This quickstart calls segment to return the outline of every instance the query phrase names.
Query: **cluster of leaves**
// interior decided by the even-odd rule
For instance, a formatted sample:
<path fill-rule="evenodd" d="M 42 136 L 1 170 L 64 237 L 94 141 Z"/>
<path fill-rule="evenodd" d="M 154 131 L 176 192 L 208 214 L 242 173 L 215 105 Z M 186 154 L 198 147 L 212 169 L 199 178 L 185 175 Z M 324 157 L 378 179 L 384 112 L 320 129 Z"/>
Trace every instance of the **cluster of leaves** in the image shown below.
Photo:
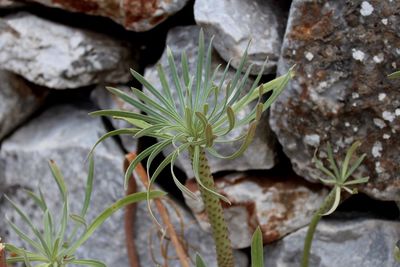
<path fill-rule="evenodd" d="M 229 62 L 223 71 L 222 78 L 216 81 L 221 65 L 217 66 L 214 70 L 211 69 L 212 39 L 206 50 L 203 32 L 200 30 L 196 72 L 193 76 L 189 71 L 188 60 L 185 51 L 182 52 L 181 59 L 182 77 L 178 76 L 177 66 L 170 49 L 167 49 L 169 67 L 173 78 L 173 85 L 168 84 L 163 66 L 158 65 L 158 74 L 162 87 L 161 92 L 141 75 L 132 69 L 132 74 L 151 95 L 151 98 L 138 89 L 132 87 L 132 91 L 138 100 L 115 88 L 106 88 L 113 94 L 147 114 L 117 110 L 103 110 L 90 113 L 97 116 L 109 116 L 126 121 L 134 127 L 115 130 L 108 133 L 101 137 L 96 145 L 111 136 L 126 134 L 136 137 L 147 136 L 157 138 L 158 142 L 144 150 L 129 166 L 125 175 L 125 186 L 137 164 L 147 157 L 147 170 L 148 172 L 155 157 L 168 147 L 172 147 L 173 151 L 159 164 L 149 180 L 151 186 L 163 169 L 170 164 L 173 181 L 179 189 L 190 197 L 197 199 L 197 197 L 178 180 L 173 169 L 174 163 L 183 151 L 189 151 L 193 160 L 193 170 L 197 183 L 211 194 L 229 202 L 225 197 L 203 185 L 199 178 L 199 160 L 201 148 L 205 150 L 210 154 L 219 158 L 232 159 L 241 155 L 249 145 L 254 137 L 256 126 L 260 119 L 262 112 L 266 110 L 280 94 L 294 73 L 292 68 L 287 74 L 258 87 L 264 68 L 263 66 L 248 92 L 245 88 L 252 68 L 251 64 L 245 72 L 244 67 L 247 60 L 247 50 L 244 54 L 233 78 L 228 81 L 227 76 L 230 64 Z M 234 153 L 230 155 L 222 155 L 216 151 L 213 145 L 217 143 L 241 142 L 240 148 Z M 229 133 L 240 126 L 249 126 L 246 133 L 232 140 L 226 140 Z M 257 105 L 243 118 L 238 118 L 237 114 L 241 113 L 250 103 L 258 98 Z M 271 94 L 266 101 L 262 102 L 261 96 L 269 91 Z M 172 86 L 176 89 L 177 97 L 173 96 Z"/>
<path fill-rule="evenodd" d="M 89 169 L 85 191 L 85 198 L 79 215 L 70 213 L 68 191 L 63 176 L 54 161 L 50 161 L 50 167 L 54 180 L 58 187 L 62 202 L 62 213 L 58 222 L 55 221 L 41 190 L 39 188 L 39 194 L 29 191 L 27 193 L 35 203 L 43 212 L 43 225 L 40 229 L 35 225 L 26 213 L 13 201 L 6 196 L 6 197 L 13 207 L 30 229 L 35 238 L 30 238 L 28 234 L 23 231 L 15 224 L 9 220 L 8 221 L 11 227 L 18 236 L 32 249 L 18 248 L 9 243 L 5 244 L 6 250 L 14 256 L 7 258 L 7 263 L 12 263 L 23 262 L 28 267 L 32 266 L 31 263 L 35 262 L 39 263 L 35 267 L 62 267 L 70 264 L 87 266 L 102 267 L 107 266 L 100 261 L 89 259 L 76 259 L 74 255 L 77 249 L 85 243 L 90 237 L 103 223 L 108 218 L 116 211 L 129 204 L 144 200 L 147 196 L 146 192 L 135 193 L 119 200 L 99 214 L 90 224 L 87 223 L 85 217 L 89 208 L 93 185 L 94 164 L 92 158 L 90 158 Z M 149 197 L 152 198 L 163 196 L 163 192 L 155 191 L 149 192 Z M 67 232 L 68 224 L 72 222 L 74 225 L 69 235 Z"/>
<path fill-rule="evenodd" d="M 332 186 L 335 193 L 334 201 L 332 207 L 325 213 L 322 215 L 328 215 L 334 212 L 340 203 L 341 195 L 341 191 L 344 190 L 351 194 L 358 193 L 356 188 L 351 189 L 349 186 L 357 185 L 367 183 L 370 177 L 356 177 L 349 181 L 348 179 L 351 177 L 361 164 L 365 158 L 367 154 L 363 154 L 354 161 L 353 165 L 350 166 L 350 162 L 356 149 L 361 146 L 361 142 L 358 141 L 353 143 L 351 147 L 347 151 L 346 155 L 342 163 L 338 164 L 334 157 L 331 145 L 328 142 L 326 151 L 327 151 L 329 167 L 325 167 L 322 161 L 316 157 L 315 152 L 313 159 L 313 161 L 316 167 L 329 177 L 328 179 L 320 178 L 323 183 Z"/>

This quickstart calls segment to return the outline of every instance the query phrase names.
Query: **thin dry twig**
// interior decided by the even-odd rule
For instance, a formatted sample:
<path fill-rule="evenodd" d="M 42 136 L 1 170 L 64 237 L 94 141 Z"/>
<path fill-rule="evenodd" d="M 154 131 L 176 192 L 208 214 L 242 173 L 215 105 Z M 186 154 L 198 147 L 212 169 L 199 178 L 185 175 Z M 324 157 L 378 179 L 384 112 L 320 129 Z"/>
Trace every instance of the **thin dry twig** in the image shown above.
<path fill-rule="evenodd" d="M 140 267 L 138 256 L 135 244 L 133 237 L 134 237 L 134 227 L 136 210 L 137 204 L 133 203 L 134 204 L 127 205 L 125 209 L 124 224 L 125 232 L 125 236 L 127 251 L 130 264 L 131 267 Z M 133 194 L 137 191 L 137 187 L 136 180 L 132 176 L 128 183 L 128 187 L 125 193 L 127 195 Z M 129 160 L 127 157 L 124 162 L 124 166 L 125 172 L 129 165 Z"/>
<path fill-rule="evenodd" d="M 1 237 L 0 239 L 0 267 L 7 267 L 6 260 L 5 250 L 5 246 L 4 246 L 2 242 L 1 244 Z"/>
<path fill-rule="evenodd" d="M 163 222 L 166 227 L 166 231 L 168 235 L 171 240 L 176 252 L 179 259 L 182 267 L 190 267 L 189 258 L 181 243 L 175 230 L 171 222 L 168 212 L 166 208 L 160 199 L 154 199 L 156 207 L 161 217 Z M 147 188 L 149 187 L 149 179 L 147 174 L 143 166 L 139 163 L 135 170 L 144 186 Z M 126 159 L 130 162 L 136 158 L 136 154 L 132 152 L 126 155 Z M 129 180 L 134 180 L 133 178 Z"/>

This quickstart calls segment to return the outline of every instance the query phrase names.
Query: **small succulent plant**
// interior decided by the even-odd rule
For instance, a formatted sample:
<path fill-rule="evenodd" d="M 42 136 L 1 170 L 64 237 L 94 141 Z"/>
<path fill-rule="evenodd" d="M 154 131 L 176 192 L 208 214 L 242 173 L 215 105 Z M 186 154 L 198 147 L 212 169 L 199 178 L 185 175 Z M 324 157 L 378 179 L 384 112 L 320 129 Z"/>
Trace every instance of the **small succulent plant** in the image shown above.
<path fill-rule="evenodd" d="M 325 185 L 334 186 L 320 207 L 313 216 L 310 224 L 307 233 L 304 245 L 303 255 L 301 265 L 303 267 L 307 267 L 313 237 L 318 223 L 322 216 L 330 215 L 336 210 L 340 203 L 342 190 L 344 190 L 351 194 L 357 193 L 357 188 L 351 188 L 352 186 L 367 183 L 370 177 L 353 177 L 354 172 L 355 172 L 367 155 L 364 154 L 354 160 L 352 165 L 350 165 L 354 153 L 357 148 L 361 146 L 361 142 L 358 141 L 353 143 L 351 147 L 347 151 L 345 158 L 341 164 L 338 164 L 334 157 L 331 145 L 328 143 L 326 148 L 328 159 L 329 167 L 325 167 L 322 161 L 316 157 L 316 153 L 314 154 L 313 161 L 315 165 L 322 173 L 328 177 L 328 179 L 324 178 L 319 178 Z M 349 180 L 352 176 L 353 180 Z"/>
<path fill-rule="evenodd" d="M 328 142 L 327 147 L 328 161 L 330 165 L 330 169 L 326 168 L 320 160 L 314 156 L 313 161 L 318 169 L 322 171 L 326 175 L 330 178 L 326 179 L 322 178 L 319 179 L 326 185 L 333 186 L 334 198 L 331 208 L 322 215 L 328 215 L 334 212 L 340 203 L 341 195 L 341 191 L 344 190 L 351 194 L 357 193 L 357 188 L 350 188 L 350 186 L 360 184 L 367 183 L 370 177 L 355 177 L 351 180 L 347 180 L 353 175 L 355 171 L 360 165 L 367 155 L 365 153 L 356 159 L 352 166 L 349 166 L 350 162 L 352 158 L 353 154 L 357 148 L 361 146 L 361 142 L 357 141 L 349 148 L 346 154 L 345 158 L 340 166 L 337 163 L 333 156 L 332 146 Z"/>
<path fill-rule="evenodd" d="M 50 168 L 54 179 L 58 186 L 59 192 L 62 199 L 62 213 L 59 221 L 56 222 L 47 204 L 41 190 L 39 194 L 30 191 L 26 191 L 39 208 L 43 211 L 43 226 L 40 228 L 35 225 L 24 211 L 14 202 L 10 199 L 6 197 L 21 218 L 27 225 L 35 238 L 32 238 L 15 224 L 9 220 L 8 221 L 13 230 L 31 249 L 19 248 L 11 244 L 5 243 L 5 250 L 13 255 L 7 258 L 7 263 L 10 264 L 20 262 L 24 263 L 26 267 L 32 267 L 31 263 L 36 263 L 35 267 L 64 267 L 70 265 L 78 265 L 98 267 L 105 267 L 106 265 L 99 261 L 91 259 L 77 259 L 74 255 L 77 249 L 82 246 L 99 227 L 108 218 L 115 212 L 126 205 L 147 199 L 147 193 L 143 192 L 132 194 L 116 202 L 100 214 L 89 224 L 86 221 L 85 217 L 89 207 L 93 184 L 94 164 L 92 158 L 90 158 L 89 169 L 85 192 L 85 197 L 80 214 L 70 214 L 68 190 L 63 177 L 57 165 L 52 161 L 50 161 Z M 158 191 L 152 191 L 148 197 L 152 198 L 161 196 L 165 194 Z M 72 231 L 68 234 L 67 230 L 69 223 L 73 223 Z"/>
<path fill-rule="evenodd" d="M 170 164 L 173 181 L 179 189 L 190 197 L 197 197 L 181 183 L 174 173 L 173 165 L 179 156 L 184 152 L 188 152 L 192 161 L 193 172 L 201 193 L 206 209 L 216 244 L 219 267 L 233 267 L 233 256 L 228 234 L 226 223 L 224 219 L 220 199 L 229 202 L 227 198 L 215 191 L 213 178 L 207 160 L 206 153 L 219 158 L 232 159 L 242 155 L 253 139 L 257 124 L 261 117 L 262 112 L 266 110 L 280 94 L 294 73 L 292 68 L 288 73 L 265 84 L 259 85 L 263 71 L 263 67 L 248 92 L 244 88 L 248 81 L 252 65 L 244 72 L 244 66 L 247 59 L 247 51 L 243 56 L 234 77 L 228 81 L 227 76 L 229 64 L 225 67 L 221 80 L 215 81 L 221 65 L 211 70 L 212 40 L 206 49 L 202 30 L 200 31 L 197 64 L 194 76 L 190 73 L 187 55 L 183 50 L 181 58 L 182 77 L 178 76 L 177 67 L 170 49 L 167 49 L 169 67 L 173 78 L 173 84 L 168 84 L 163 66 L 158 65 L 158 75 L 162 86 L 158 89 L 133 69 L 131 74 L 151 93 L 150 97 L 138 89 L 132 87 L 132 91 L 138 100 L 127 94 L 115 88 L 107 88 L 110 92 L 147 114 L 117 110 L 101 110 L 90 114 L 100 116 L 111 116 L 118 119 L 123 119 L 134 127 L 114 130 L 101 137 L 95 146 L 100 142 L 107 138 L 115 135 L 126 134 L 136 137 L 148 136 L 157 138 L 158 142 L 141 152 L 128 168 L 125 175 L 125 185 L 138 163 L 147 158 L 147 168 L 148 172 L 155 157 L 168 147 L 172 148 L 172 152 L 159 164 L 150 179 L 150 185 L 154 182 L 162 170 Z M 213 146 L 217 143 L 224 143 L 228 146 L 230 142 L 242 142 L 240 148 L 234 153 L 230 155 L 221 155 Z M 226 138 L 233 129 L 247 125 L 247 133 L 227 142 Z M 237 116 L 257 98 L 258 101 L 250 113 L 241 118 Z M 266 101 L 262 101 L 262 96 L 269 91 L 270 95 Z M 172 88 L 176 88 L 177 96 L 173 97 Z"/>

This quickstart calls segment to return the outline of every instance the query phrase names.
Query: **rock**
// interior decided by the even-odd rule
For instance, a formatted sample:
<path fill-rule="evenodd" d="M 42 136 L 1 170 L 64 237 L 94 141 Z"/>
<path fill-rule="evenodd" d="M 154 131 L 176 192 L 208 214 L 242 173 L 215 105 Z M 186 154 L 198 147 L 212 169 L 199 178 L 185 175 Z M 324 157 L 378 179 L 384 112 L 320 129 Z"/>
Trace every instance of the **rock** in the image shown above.
<path fill-rule="evenodd" d="M 194 263 L 196 253 L 199 253 L 203 258 L 208 267 L 217 267 L 215 248 L 211 235 L 202 231 L 189 212 L 180 206 L 169 201 L 168 200 L 167 205 L 172 222 L 176 227 L 178 235 L 182 229 L 184 232 L 182 239 L 189 247 L 188 254 Z M 136 227 L 135 231 L 137 236 L 135 239 L 137 245 L 140 262 L 140 266 L 157 266 L 150 257 L 149 253 L 149 234 L 151 234 L 153 246 L 153 250 L 158 257 L 158 262 L 163 262 L 164 259 L 160 256 L 160 235 L 157 238 L 156 227 L 148 214 L 149 214 L 146 203 L 143 202 L 138 205 Z M 249 263 L 246 255 L 242 251 L 234 250 L 235 266 L 243 267 L 247 267 Z M 181 267 L 181 264 L 176 260 L 170 260 L 168 266 L 173 267 Z M 173 256 L 175 255 L 172 243 L 170 243 L 168 247 L 168 255 Z M 154 206 L 152 211 L 156 212 L 156 208 Z M 138 218 L 140 214 L 142 218 Z M 143 190 L 145 188 L 139 187 Z M 158 220 L 162 223 L 161 219 Z"/>
<path fill-rule="evenodd" d="M 257 129 L 256 135 L 252 143 L 245 153 L 240 157 L 234 160 L 224 160 L 213 157 L 209 157 L 209 163 L 213 172 L 228 170 L 268 169 L 274 166 L 276 162 L 275 153 L 275 140 L 269 128 L 267 121 L 267 114 L 265 112 Z M 196 67 L 197 47 L 199 31 L 199 27 L 195 26 L 189 26 L 185 27 L 178 27 L 173 29 L 168 33 L 167 44 L 171 49 L 176 62 L 180 61 L 181 52 L 185 50 L 188 56 L 189 68 L 194 72 Z M 145 78 L 149 81 L 157 88 L 161 88 L 161 84 L 158 77 L 156 67 L 150 67 L 145 70 Z M 178 165 L 184 170 L 188 177 L 193 177 L 191 162 L 187 154 L 183 153 L 179 159 Z M 231 143 L 228 145 L 215 144 L 215 148 L 224 155 L 229 155 L 238 150 L 240 143 Z M 169 70 L 166 50 L 158 62 L 164 67 L 169 84 L 173 84 L 173 80 L 172 75 L 169 75 Z M 246 128 L 239 128 L 231 133 L 228 139 L 232 139 L 241 135 L 248 129 Z M 214 54 L 212 63 L 214 68 L 219 64 L 224 64 L 224 62 Z M 226 76 L 233 77 L 235 70 L 230 70 Z M 181 64 L 177 63 L 178 73 L 181 74 Z M 216 79 L 221 78 L 223 70 L 225 66 L 223 65 L 221 73 L 218 74 Z M 253 79 L 249 78 L 249 88 Z M 205 43 L 209 42 L 208 36 Z M 247 112 L 251 112 L 249 107 Z M 172 93 L 177 94 L 175 91 Z M 172 90 L 175 90 L 173 86 Z"/>
<path fill-rule="evenodd" d="M 98 85 L 96 89 L 92 91 L 91 96 L 92 101 L 101 109 L 115 109 L 131 111 L 136 112 L 140 112 L 139 110 L 120 99 L 106 90 L 104 85 Z M 131 137 L 133 136 L 125 135 L 120 136 L 122 144 L 125 150 L 130 152 L 137 151 L 137 146 L 138 140 Z M 122 120 L 112 119 L 110 121 L 112 125 L 115 129 L 124 128 L 130 128 L 133 126 L 128 123 Z M 122 85 L 120 86 L 114 86 L 117 88 L 127 93 L 131 92 L 130 87 Z"/>
<path fill-rule="evenodd" d="M 400 80 L 388 80 L 387 75 L 400 66 L 400 35 L 400 19 L 396 12 L 400 7 L 400 1 L 328 1 L 322 2 L 295 0 L 292 5 L 282 51 L 278 72 L 282 74 L 293 64 L 297 64 L 297 74 L 288 87 L 273 105 L 271 111 L 270 123 L 283 147 L 284 152 L 290 159 L 296 172 L 311 181 L 315 181 L 321 175 L 311 162 L 315 149 L 319 146 L 323 157 L 326 142 L 332 143 L 338 158 L 344 157 L 345 151 L 356 139 L 363 142 L 359 152 L 368 156 L 360 168 L 360 175 L 370 176 L 370 183 L 359 189 L 376 198 L 384 200 L 400 200 L 400 156 L 398 152 L 400 145 L 399 133 L 400 129 Z"/>
<path fill-rule="evenodd" d="M 236 68 L 239 66 L 240 60 L 250 40 L 251 44 L 248 51 L 249 55 L 249 60 L 248 65 L 254 64 L 252 74 L 258 74 L 265 60 L 269 59 L 264 72 L 265 74 L 274 72 L 279 58 L 284 30 L 284 25 L 286 25 L 286 17 L 280 7 L 272 1 L 265 1 L 259 0 L 255 1 L 249 0 L 244 1 L 238 0 L 231 1 L 225 0 L 221 1 L 203 0 L 197 0 L 194 7 L 194 11 L 196 23 L 204 28 L 207 33 L 215 36 L 213 45 L 223 59 L 227 61 L 232 59 L 232 66 Z"/>
<path fill-rule="evenodd" d="M 75 12 L 107 17 L 124 26 L 126 29 L 140 32 L 150 30 L 184 7 L 189 0 L 149 0 L 127 0 L 123 1 L 117 0 L 109 0 L 105 1 L 101 0 L 87 0 L 83 1 L 69 0 L 32 0 L 35 2 L 43 4 L 52 7 L 56 7 Z"/>
<path fill-rule="evenodd" d="M 250 176 L 243 173 L 237 173 L 221 177 L 216 180 L 216 185 L 217 191 L 229 199 L 232 205 L 226 204 L 224 211 L 230 233 L 233 248 L 245 248 L 250 246 L 251 242 L 251 238 L 258 225 L 262 228 L 264 242 L 273 242 L 298 229 L 308 224 L 314 212 L 319 208 L 327 194 L 327 190 L 318 185 L 311 184 L 294 175 L 287 177 Z M 208 222 L 203 202 L 186 197 L 186 202 L 193 212 L 203 229 L 210 231 L 210 226 Z M 201 196 L 194 178 L 186 182 L 187 187 L 193 192 L 200 197 Z"/>
<path fill-rule="evenodd" d="M 42 226 L 41 213 L 38 207 L 33 205 L 32 201 L 28 201 L 24 189 L 35 190 L 40 186 L 53 212 L 60 210 L 61 206 L 57 186 L 52 178 L 48 164 L 48 160 L 53 159 L 61 169 L 70 193 L 70 203 L 72 212 L 78 213 L 82 204 L 87 173 L 85 162 L 89 151 L 96 141 L 105 131 L 101 119 L 88 116 L 89 108 L 65 105 L 51 108 L 21 128 L 3 142 L 0 154 L 0 164 L 6 166 L 0 172 L 6 182 L 6 193 L 16 202 L 24 204 L 25 209 L 29 208 L 29 213 L 36 224 Z M 92 219 L 106 207 L 123 196 L 123 181 L 122 164 L 123 154 L 115 142 L 111 140 L 99 146 L 95 153 L 95 179 L 92 197 L 92 204 L 89 210 L 88 218 Z M 104 261 L 110 266 L 118 262 L 120 266 L 128 266 L 125 248 L 122 218 L 123 214 L 119 213 L 108 221 L 98 230 L 101 235 L 95 233 L 85 246 L 90 249 L 82 250 L 78 253 L 79 257 L 90 257 Z M 24 225 L 10 205 L 5 201 L 1 207 L 2 212 L 19 225 Z M 20 246 L 20 241 L 12 231 L 7 227 L 9 234 L 5 239 Z M 7 225 L 3 220 L 2 225 Z"/>
<path fill-rule="evenodd" d="M 42 224 L 41 216 L 37 206 L 27 199 L 24 189 L 35 190 L 39 185 L 49 202 L 50 209 L 54 211 L 60 209 L 60 205 L 57 187 L 53 180 L 47 162 L 50 158 L 55 160 L 62 172 L 70 193 L 71 212 L 78 213 L 84 198 L 84 186 L 86 181 L 87 171 L 85 160 L 89 151 L 98 138 L 106 131 L 99 118 L 92 118 L 86 114 L 93 109 L 85 106 L 76 106 L 66 105 L 51 108 L 13 134 L 10 138 L 3 142 L 0 154 L 0 166 L 5 167 L 0 169 L 0 183 L 5 181 L 6 186 L 5 191 L 14 200 L 28 209 L 33 221 L 37 226 Z M 88 222 L 108 206 L 124 195 L 122 163 L 124 154 L 113 140 L 109 139 L 95 149 L 95 179 L 91 203 L 88 216 Z M 77 257 L 98 259 L 103 261 L 109 266 L 130 266 L 126 254 L 122 212 L 118 212 L 106 221 L 104 225 L 99 229 L 77 253 Z M 188 240 L 193 248 L 197 248 L 199 252 L 211 266 L 216 266 L 214 253 L 212 249 L 213 243 L 211 236 L 203 233 L 187 211 L 181 209 L 181 216 L 171 216 L 176 226 L 182 221 L 185 226 L 185 236 L 184 240 Z M 138 206 L 136 222 L 136 242 L 141 266 L 154 266 L 149 249 L 150 245 L 148 239 L 149 234 L 155 233 L 153 224 L 148 212 L 146 202 L 141 202 Z M 23 224 L 16 213 L 6 201 L 1 201 L 0 206 L 2 214 L 6 214 L 12 220 L 19 225 Z M 5 236 L 8 241 L 17 245 L 21 244 L 15 234 L 7 226 L 0 229 L 0 235 Z M 247 266 L 247 258 L 242 253 L 238 253 L 239 266 Z M 179 209 L 179 205 L 169 201 L 171 214 L 177 215 L 172 207 Z M 180 266 L 177 261 L 171 259 L 170 266 Z M 163 260 L 155 248 L 155 256 L 158 261 Z M 4 221 L 4 216 L 0 216 L 0 225 L 8 225 Z M 143 187 L 139 185 L 138 191 L 144 191 Z M 158 243 L 152 243 L 158 248 Z"/>
<path fill-rule="evenodd" d="M 56 89 L 77 88 L 101 82 L 126 82 L 130 80 L 129 68 L 134 66 L 135 62 L 131 47 L 122 41 L 111 39 L 107 36 L 72 27 L 61 25 L 27 13 L 18 13 L 18 14 L 6 17 L 1 23 L 0 40 L 0 67 L 19 74 L 33 83 Z"/>
<path fill-rule="evenodd" d="M 393 249 L 400 235 L 400 222 L 361 218 L 344 221 L 342 220 L 325 220 L 321 221 L 317 228 L 312 245 L 309 266 L 318 267 L 344 266 L 351 267 L 399 266 L 400 264 L 395 262 L 393 255 Z M 307 227 L 289 235 L 277 243 L 266 246 L 264 252 L 265 266 L 272 267 L 284 266 L 289 267 L 299 266 L 303 249 L 304 238 L 306 234 Z"/>
<path fill-rule="evenodd" d="M 10 8 L 19 7 L 23 5 L 20 3 L 15 2 L 11 0 L 0 0 L 0 8 Z"/>
<path fill-rule="evenodd" d="M 0 93 L 0 140 L 31 115 L 42 103 L 47 93 L 46 89 L 36 88 L 20 77 L 6 71 L 0 71 L 1 88 Z"/>

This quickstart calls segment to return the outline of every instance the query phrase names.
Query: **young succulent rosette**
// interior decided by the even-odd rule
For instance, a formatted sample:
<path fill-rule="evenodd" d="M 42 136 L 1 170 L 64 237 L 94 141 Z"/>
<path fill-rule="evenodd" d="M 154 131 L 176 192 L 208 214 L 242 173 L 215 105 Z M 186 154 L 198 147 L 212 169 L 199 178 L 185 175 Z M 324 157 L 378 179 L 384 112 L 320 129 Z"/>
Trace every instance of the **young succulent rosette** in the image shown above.
<path fill-rule="evenodd" d="M 132 93 L 136 98 L 117 89 L 108 87 L 110 92 L 146 114 L 120 110 L 102 110 L 90 113 L 97 116 L 109 116 L 127 121 L 133 127 L 119 129 L 109 132 L 101 137 L 95 145 L 112 136 L 119 135 L 131 135 L 137 138 L 144 136 L 155 137 L 159 141 L 141 152 L 128 168 L 125 175 L 125 186 L 138 163 L 148 157 L 147 166 L 148 171 L 156 156 L 169 147 L 173 148 L 150 177 L 150 185 L 154 182 L 162 170 L 170 164 L 172 177 L 177 187 L 189 196 L 195 198 L 197 197 L 177 179 L 172 166 L 179 156 L 185 151 L 189 151 L 192 160 L 194 174 L 198 184 L 207 191 L 227 201 L 225 197 L 204 185 L 199 178 L 199 163 L 200 153 L 204 150 L 215 157 L 227 159 L 233 159 L 241 155 L 250 144 L 254 136 L 257 124 L 261 117 L 262 112 L 266 110 L 280 94 L 294 73 L 292 68 L 288 73 L 265 84 L 259 85 L 263 71 L 263 67 L 249 90 L 245 92 L 245 86 L 248 82 L 251 69 L 251 64 L 244 73 L 244 66 L 247 60 L 247 49 L 234 76 L 229 82 L 227 76 L 230 64 L 225 67 L 222 77 L 216 83 L 216 77 L 222 65 L 211 70 L 212 40 L 205 49 L 204 34 L 200 30 L 197 63 L 195 74 L 190 74 L 187 54 L 183 51 L 181 57 L 182 76 L 178 75 L 177 65 L 169 48 L 167 50 L 169 67 L 173 78 L 173 84 L 168 84 L 165 72 L 161 65 L 157 66 L 158 75 L 162 86 L 158 89 L 154 86 L 135 70 L 131 70 L 132 74 L 152 96 L 147 95 L 137 88 L 132 88 Z M 214 143 L 229 143 L 232 142 L 242 142 L 240 148 L 234 153 L 230 155 L 221 155 L 214 147 Z M 231 140 L 226 139 L 234 128 L 248 126 L 245 134 Z M 237 114 L 242 114 L 244 109 L 257 99 L 259 100 L 250 113 L 243 117 L 238 118 Z M 262 96 L 267 92 L 271 93 L 266 101 L 262 101 Z M 173 86 L 177 93 L 177 97 L 173 95 Z"/>

